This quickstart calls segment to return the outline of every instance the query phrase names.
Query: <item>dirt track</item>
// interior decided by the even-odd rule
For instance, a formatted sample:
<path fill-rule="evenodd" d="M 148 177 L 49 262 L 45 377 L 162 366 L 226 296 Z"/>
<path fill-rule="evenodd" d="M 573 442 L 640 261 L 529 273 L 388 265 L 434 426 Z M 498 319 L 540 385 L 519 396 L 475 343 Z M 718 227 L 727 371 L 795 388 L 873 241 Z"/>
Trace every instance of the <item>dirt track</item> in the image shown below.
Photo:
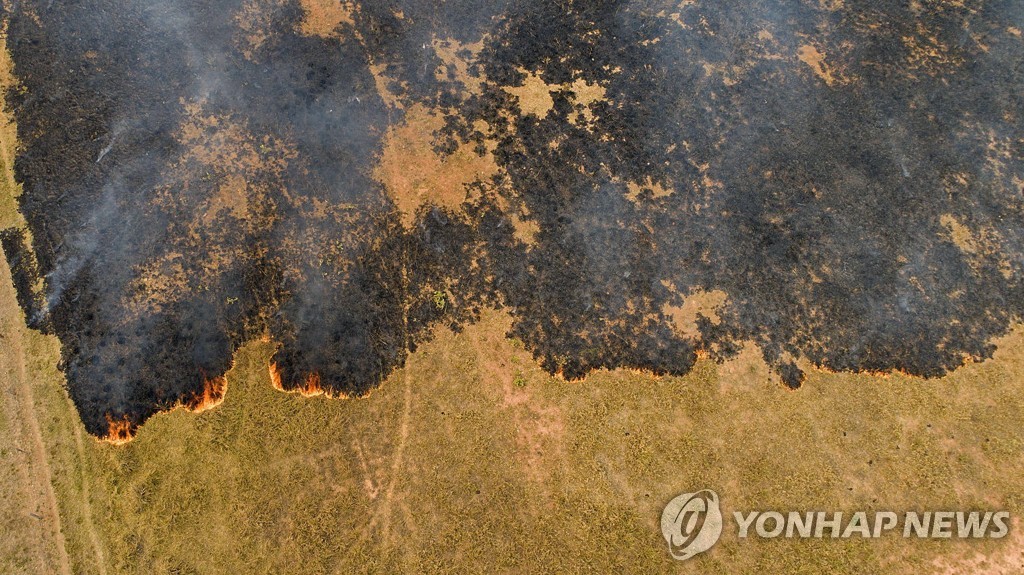
<path fill-rule="evenodd" d="M 21 496 L 19 513 L 26 514 L 35 520 L 36 527 L 32 536 L 27 538 L 33 543 L 32 551 L 36 556 L 36 564 L 43 568 L 40 572 L 55 572 L 70 575 L 72 570 L 65 544 L 57 502 L 52 486 L 52 477 L 38 419 L 36 415 L 32 386 L 27 374 L 23 341 L 23 327 L 9 314 L 5 314 L 0 351 L 0 377 L 5 393 L 2 405 L 7 420 L 12 427 L 9 440 L 14 449 L 11 456 L 22 486 L 17 490 Z M 17 309 L 10 288 L 9 270 L 5 261 L 0 267 L 0 281 L 4 281 L 4 288 L 0 294 L 0 305 L 5 310 Z"/>

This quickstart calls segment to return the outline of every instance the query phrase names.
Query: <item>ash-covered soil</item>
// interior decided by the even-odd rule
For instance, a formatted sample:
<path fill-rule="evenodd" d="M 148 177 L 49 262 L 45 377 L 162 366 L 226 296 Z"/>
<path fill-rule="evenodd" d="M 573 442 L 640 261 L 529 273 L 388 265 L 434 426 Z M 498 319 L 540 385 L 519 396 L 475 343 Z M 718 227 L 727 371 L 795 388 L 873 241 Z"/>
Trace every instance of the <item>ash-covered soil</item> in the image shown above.
<path fill-rule="evenodd" d="M 439 322 L 458 330 L 487 307 L 506 307 L 515 319 L 511 330 L 548 370 L 573 379 L 599 368 L 631 367 L 678 375 L 691 369 L 699 352 L 721 359 L 753 344 L 792 388 L 802 382 L 799 360 L 839 371 L 899 371 L 931 377 L 993 354 L 991 342 L 1024 314 L 1024 7 L 1018 2 L 637 2 L 235 0 L 138 2 L 20 1 L 9 13 L 7 35 L 19 84 L 6 94 L 22 145 L 15 165 L 28 232 L 8 231 L 1 237 L 29 323 L 60 338 L 69 388 L 90 433 L 134 428 L 158 410 L 205 401 L 242 343 L 262 336 L 282 343 L 274 359 L 282 388 L 360 396 L 380 383 Z"/>

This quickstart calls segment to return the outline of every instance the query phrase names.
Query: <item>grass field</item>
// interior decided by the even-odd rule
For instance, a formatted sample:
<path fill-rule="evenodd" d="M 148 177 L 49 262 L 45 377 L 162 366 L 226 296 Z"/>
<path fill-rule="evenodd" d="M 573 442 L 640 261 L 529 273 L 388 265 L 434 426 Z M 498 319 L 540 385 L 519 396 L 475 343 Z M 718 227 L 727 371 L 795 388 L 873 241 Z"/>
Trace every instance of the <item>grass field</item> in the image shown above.
<path fill-rule="evenodd" d="M 1015 520 L 1009 536 L 999 541 L 811 540 L 738 540 L 728 529 L 715 549 L 682 564 L 670 559 L 657 525 L 663 505 L 678 493 L 711 487 L 721 495 L 725 514 L 735 509 L 825 510 L 1008 509 L 1015 517 L 1023 511 L 1024 329 L 1002 339 L 996 358 L 935 381 L 812 371 L 803 389 L 787 392 L 751 349 L 726 366 L 702 361 L 689 376 L 658 378 L 626 371 L 595 373 L 582 383 L 566 383 L 545 374 L 520 344 L 504 337 L 511 319 L 496 310 L 458 336 L 441 330 L 375 393 L 359 401 L 306 398 L 273 390 L 267 368 L 273 344 L 253 343 L 237 354 L 223 405 L 198 415 L 179 410 L 155 416 L 127 446 L 104 444 L 85 434 L 56 367 L 60 349 L 55 339 L 27 330 L 15 302 L 7 263 L 0 264 L 0 546 L 0 573 L 164 574 L 211 573 L 549 572 L 700 573 L 1016 573 L 1024 571 L 1024 539 Z M 17 225 L 10 172 L 14 141 L 10 124 L 3 130 L 4 193 L 0 194 L 0 225 Z"/>

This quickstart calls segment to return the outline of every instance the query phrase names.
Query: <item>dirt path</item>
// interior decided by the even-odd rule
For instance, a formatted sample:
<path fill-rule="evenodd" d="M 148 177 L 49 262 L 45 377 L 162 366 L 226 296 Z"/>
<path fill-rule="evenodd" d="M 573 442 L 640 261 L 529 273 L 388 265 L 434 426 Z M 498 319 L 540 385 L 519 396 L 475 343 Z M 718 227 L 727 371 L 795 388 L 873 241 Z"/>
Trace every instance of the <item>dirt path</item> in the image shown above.
<path fill-rule="evenodd" d="M 53 486 L 53 477 L 37 411 L 30 373 L 27 367 L 27 354 L 24 337 L 26 328 L 20 318 L 20 312 L 14 299 L 13 290 L 4 286 L 0 299 L 0 322 L 3 326 L 0 356 L 0 375 L 9 394 L 3 403 L 16 436 L 23 445 L 18 448 L 21 456 L 18 461 L 19 474 L 31 483 L 23 492 L 30 498 L 23 505 L 39 518 L 41 529 L 36 545 L 45 564 L 56 561 L 56 565 L 47 564 L 47 571 L 70 575 L 73 571 L 62 528 L 59 508 Z M 94 551 L 97 570 L 100 575 L 107 575 L 106 563 L 100 538 L 93 522 L 89 493 L 90 486 L 86 466 L 86 452 L 81 430 L 74 420 L 72 424 L 77 456 L 75 463 L 81 474 L 80 509 L 84 520 L 81 526 L 85 528 Z M 0 258 L 0 281 L 6 286 L 11 286 L 10 272 L 6 262 Z M 76 411 L 69 397 L 64 394 L 67 407 L 73 415 Z M 50 544 L 56 551 L 50 560 L 47 548 Z"/>
<path fill-rule="evenodd" d="M 1 370 L 10 395 L 4 403 L 12 426 L 17 429 L 16 435 L 24 444 L 18 448 L 22 457 L 18 457 L 16 463 L 20 475 L 32 483 L 21 491 L 28 499 L 22 503 L 24 508 L 31 509 L 30 514 L 39 520 L 43 538 L 37 544 L 45 564 L 55 560 L 58 565 L 46 565 L 65 575 L 71 575 L 72 570 L 61 525 L 57 502 L 52 485 L 52 475 L 38 420 L 36 416 L 34 399 L 25 364 L 25 355 L 21 329 L 14 327 L 3 332 L 3 348 L 5 353 L 0 354 Z M 56 552 L 52 561 L 47 550 L 51 541 Z"/>
<path fill-rule="evenodd" d="M 91 488 L 85 462 L 86 454 L 82 431 L 76 422 L 73 426 L 78 463 L 78 467 L 80 471 L 81 491 L 80 495 L 81 507 L 85 521 L 85 526 L 95 553 L 98 572 L 102 575 L 107 575 L 106 562 L 104 555 L 103 546 L 93 520 L 90 499 Z M 69 410 L 77 414 L 76 409 L 70 397 L 64 394 Z"/>
<path fill-rule="evenodd" d="M 396 488 L 403 473 L 404 457 L 410 433 L 412 406 L 412 378 L 410 364 L 413 360 L 410 356 L 403 371 L 403 398 L 402 409 L 398 424 L 397 437 L 389 472 L 380 482 L 387 485 L 370 518 L 357 539 L 357 545 L 353 545 L 352 550 L 364 543 L 372 536 L 376 529 L 380 528 L 383 537 L 391 543 L 398 543 L 391 540 L 394 534 L 391 529 L 392 517 L 396 500 L 405 517 L 404 527 L 415 530 L 415 521 L 409 511 L 396 495 Z"/>
<path fill-rule="evenodd" d="M 0 338 L 0 374 L 10 395 L 2 403 L 18 440 L 30 446 L 30 450 L 19 448 L 18 468 L 20 476 L 30 480 L 33 487 L 22 490 L 31 498 L 24 505 L 38 510 L 39 521 L 46 525 L 45 540 L 38 538 L 34 544 L 46 558 L 47 541 L 52 540 L 57 551 L 58 573 L 70 575 L 72 570 L 61 525 L 59 509 L 53 487 L 52 474 L 33 393 L 31 375 L 26 366 L 26 353 L 24 335 L 27 329 L 21 318 L 21 311 L 15 299 L 8 264 L 0 252 Z M 101 542 L 92 519 L 85 447 L 75 408 L 69 396 L 63 394 L 73 418 L 71 426 L 75 441 L 77 457 L 76 466 L 81 472 L 81 509 L 84 519 L 84 524 L 95 552 L 98 572 L 103 575 L 107 574 Z M 0 168 L 4 172 L 2 193 L 8 194 L 12 201 L 19 188 L 13 169 L 17 134 L 12 115 L 4 108 L 0 113 Z M 0 89 L 16 86 L 16 81 L 12 73 L 13 67 L 4 37 L 0 37 Z M 21 217 L 15 213 L 0 212 L 0 226 L 22 225 Z M 4 9 L 11 10 L 8 0 L 0 0 Z M 6 33 L 7 21 L 0 23 L 0 32 Z M 53 565 L 47 565 L 49 572 L 53 572 Z"/>

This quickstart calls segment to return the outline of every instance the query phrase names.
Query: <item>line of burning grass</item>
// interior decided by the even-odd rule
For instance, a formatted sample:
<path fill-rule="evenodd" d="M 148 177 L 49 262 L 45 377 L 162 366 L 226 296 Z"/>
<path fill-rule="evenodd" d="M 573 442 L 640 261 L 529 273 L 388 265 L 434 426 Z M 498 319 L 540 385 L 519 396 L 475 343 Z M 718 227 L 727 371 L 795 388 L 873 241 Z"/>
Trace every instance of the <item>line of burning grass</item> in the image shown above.
<path fill-rule="evenodd" d="M 188 398 L 177 402 L 171 407 L 159 412 L 169 413 L 179 409 L 195 414 L 200 414 L 218 407 L 224 402 L 227 393 L 228 381 L 226 376 L 208 378 L 204 377 L 203 390 Z M 337 400 L 353 399 L 351 395 L 344 392 L 327 389 L 322 386 L 320 374 L 314 373 L 308 374 L 297 387 L 288 387 L 284 385 L 280 368 L 275 362 L 270 362 L 268 366 L 271 386 L 276 390 L 284 393 L 300 395 L 305 398 L 321 397 Z M 108 413 L 104 416 L 108 424 L 106 434 L 97 438 L 101 442 L 119 446 L 128 444 L 134 439 L 143 423 L 134 421 L 126 414 L 118 416 Z M 365 398 L 371 394 L 368 393 L 358 398 Z"/>
<path fill-rule="evenodd" d="M 162 411 L 167 413 L 180 409 L 196 414 L 207 412 L 221 405 L 224 401 L 227 393 L 228 383 L 226 376 L 220 376 L 211 378 L 205 378 L 202 391 L 194 394 L 187 399 L 179 400 L 170 408 Z M 108 426 L 107 434 L 98 438 L 100 441 L 114 445 L 125 445 L 133 440 L 142 424 L 131 420 L 127 415 L 116 417 L 109 413 L 105 415 Z"/>
<path fill-rule="evenodd" d="M 324 397 L 328 399 L 351 399 L 350 395 L 344 392 L 326 389 L 322 387 L 320 375 L 316 373 L 311 373 L 306 376 L 301 384 L 292 388 L 288 388 L 284 386 L 280 367 L 274 362 L 270 362 L 268 368 L 271 383 L 273 388 L 281 392 L 300 395 L 305 398 L 320 397 Z"/>
<path fill-rule="evenodd" d="M 356 396 L 323 387 L 319 373 L 308 373 L 299 385 L 292 387 L 285 387 L 280 367 L 274 362 L 269 362 L 268 369 L 271 385 L 276 391 L 308 398 L 321 397 L 334 400 L 359 399 L 369 397 L 372 393 Z M 198 414 L 214 409 L 224 402 L 228 385 L 226 375 L 212 378 L 204 378 L 203 390 L 184 401 L 179 400 L 172 408 L 163 411 L 170 412 L 179 409 Z M 915 380 L 937 379 L 946 375 L 934 377 L 923 377 L 898 368 L 887 370 L 835 370 L 807 359 L 799 362 L 805 370 L 810 370 L 829 375 L 860 375 L 883 381 L 895 378 Z M 107 413 L 108 433 L 99 440 L 115 445 L 128 444 L 135 436 L 142 423 L 134 423 L 126 416 L 116 418 Z M 558 381 L 568 384 L 578 384 L 584 382 L 595 372 L 615 372 L 659 379 L 674 375 L 633 367 L 620 367 L 613 369 L 597 369 L 580 378 L 567 378 L 560 368 L 552 376 Z M 706 350 L 699 347 L 695 350 L 696 360 L 709 360 L 721 365 L 723 361 L 714 357 Z M 982 362 L 979 358 L 965 357 L 962 367 Z M 743 344 L 757 346 L 753 341 Z M 270 341 L 266 336 L 262 341 Z M 782 386 L 789 391 L 795 390 Z"/>

